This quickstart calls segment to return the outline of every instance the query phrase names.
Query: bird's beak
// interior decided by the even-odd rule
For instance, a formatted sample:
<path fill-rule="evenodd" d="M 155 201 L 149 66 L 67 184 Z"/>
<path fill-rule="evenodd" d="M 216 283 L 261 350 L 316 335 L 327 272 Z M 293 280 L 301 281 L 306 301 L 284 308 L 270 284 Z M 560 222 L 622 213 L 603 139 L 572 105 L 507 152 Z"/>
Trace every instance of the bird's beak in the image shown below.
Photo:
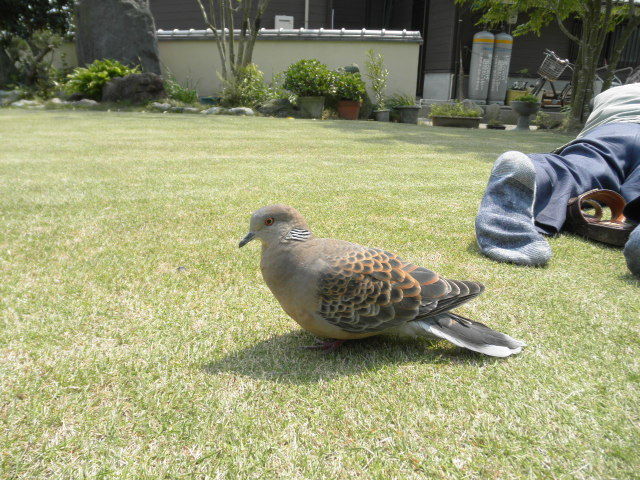
<path fill-rule="evenodd" d="M 255 234 L 251 232 L 249 232 L 239 243 L 239 248 L 243 247 L 245 245 L 255 238 Z"/>

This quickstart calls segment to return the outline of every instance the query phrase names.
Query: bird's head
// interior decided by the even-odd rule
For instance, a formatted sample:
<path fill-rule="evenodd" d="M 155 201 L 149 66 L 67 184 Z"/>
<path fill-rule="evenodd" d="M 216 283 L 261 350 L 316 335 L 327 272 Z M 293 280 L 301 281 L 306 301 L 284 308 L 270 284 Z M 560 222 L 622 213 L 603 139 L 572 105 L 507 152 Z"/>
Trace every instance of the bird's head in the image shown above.
<path fill-rule="evenodd" d="M 239 247 L 242 247 L 255 238 L 259 239 L 265 247 L 271 244 L 278 242 L 290 232 L 295 229 L 308 230 L 306 222 L 302 215 L 294 208 L 283 204 L 276 204 L 261 208 L 253 213 L 250 220 L 250 224 L 249 233 L 239 242 Z"/>

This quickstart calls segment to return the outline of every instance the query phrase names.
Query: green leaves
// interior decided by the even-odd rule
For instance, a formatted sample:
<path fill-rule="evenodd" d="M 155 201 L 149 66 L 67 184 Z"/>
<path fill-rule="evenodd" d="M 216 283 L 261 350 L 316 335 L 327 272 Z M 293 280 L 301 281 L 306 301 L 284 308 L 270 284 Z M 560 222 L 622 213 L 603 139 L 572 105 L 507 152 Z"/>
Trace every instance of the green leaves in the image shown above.
<path fill-rule="evenodd" d="M 453 104 L 436 104 L 432 105 L 430 115 L 433 116 L 456 117 L 465 117 L 476 118 L 482 116 L 482 112 L 480 109 L 470 108 L 466 107 L 462 102 L 457 102 Z"/>
<path fill-rule="evenodd" d="M 250 107 L 254 107 L 264 102 L 272 96 L 271 90 L 264 80 L 264 75 L 255 64 L 252 63 L 239 69 L 234 76 L 234 79 L 227 81 L 222 93 L 222 105 L 228 107 L 235 107 L 239 106 Z"/>
<path fill-rule="evenodd" d="M 285 72 L 284 88 L 299 96 L 323 96 L 331 93 L 333 80 L 333 74 L 326 65 L 315 59 L 303 59 L 289 66 Z"/>
<path fill-rule="evenodd" d="M 381 110 L 385 108 L 385 101 L 384 96 L 387 85 L 388 70 L 384 67 L 384 57 L 380 54 L 376 55 L 373 49 L 370 49 L 367 53 L 367 59 L 366 64 L 367 72 L 367 76 L 371 81 L 371 88 L 373 89 L 375 97 L 376 107 Z"/>
<path fill-rule="evenodd" d="M 68 77 L 65 87 L 68 93 L 73 94 L 77 93 L 89 98 L 100 100 L 103 88 L 106 83 L 113 78 L 120 77 L 135 73 L 140 73 L 140 67 L 138 66 L 131 68 L 115 60 L 104 59 L 102 60 L 96 60 L 86 68 L 76 68 Z"/>
<path fill-rule="evenodd" d="M 366 95 L 366 89 L 365 84 L 361 77 L 360 73 L 351 73 L 343 71 L 338 71 L 334 73 L 333 82 L 333 88 L 336 98 L 339 100 L 362 101 Z"/>

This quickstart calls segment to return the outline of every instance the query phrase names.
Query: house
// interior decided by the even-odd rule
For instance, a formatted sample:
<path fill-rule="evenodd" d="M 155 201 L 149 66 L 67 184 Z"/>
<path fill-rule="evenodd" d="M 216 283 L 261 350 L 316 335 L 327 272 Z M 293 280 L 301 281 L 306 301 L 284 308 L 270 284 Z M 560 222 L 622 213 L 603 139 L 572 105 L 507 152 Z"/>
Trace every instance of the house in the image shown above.
<path fill-rule="evenodd" d="M 261 27 L 268 29 L 284 28 L 288 29 L 362 30 L 408 32 L 412 42 L 416 42 L 418 34 L 422 40 L 420 47 L 403 49 L 406 70 L 415 72 L 415 82 L 406 81 L 407 71 L 401 72 L 405 77 L 401 84 L 405 92 L 413 89 L 418 96 L 425 98 L 448 99 L 456 96 L 456 75 L 461 60 L 464 73 L 469 73 L 471 46 L 473 35 L 483 29 L 476 25 L 479 16 L 450 0 L 271 0 L 262 19 Z M 553 24 L 544 29 L 540 36 L 530 35 L 518 37 L 514 40 L 509 76 L 534 81 L 546 47 L 555 51 L 560 57 L 575 61 L 577 47 Z M 206 27 L 196 0 L 149 0 L 157 28 L 165 31 L 174 30 L 205 29 Z M 640 65 L 640 30 L 633 35 L 623 54 L 620 67 Z M 609 37 L 603 53 L 603 61 L 610 56 L 614 41 L 619 32 L 614 32 Z M 327 48 L 335 48 L 335 44 L 315 44 L 311 50 L 321 57 Z M 568 22 L 569 28 L 576 32 L 581 26 L 576 22 Z M 299 38 L 316 39 L 313 35 L 303 33 Z M 381 34 L 377 45 L 385 41 Z M 357 54 L 359 61 L 363 55 Z"/>

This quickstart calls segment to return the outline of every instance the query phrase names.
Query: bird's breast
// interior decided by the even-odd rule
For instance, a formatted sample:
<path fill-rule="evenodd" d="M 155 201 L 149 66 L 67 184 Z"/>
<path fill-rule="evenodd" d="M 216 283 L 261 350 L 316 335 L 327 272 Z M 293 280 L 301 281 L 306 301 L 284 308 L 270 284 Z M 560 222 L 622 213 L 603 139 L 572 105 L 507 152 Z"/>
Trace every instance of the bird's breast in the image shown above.
<path fill-rule="evenodd" d="M 317 336 L 328 338 L 343 339 L 351 339 L 367 337 L 376 333 L 359 334 L 348 332 L 326 321 L 318 314 L 320 302 L 317 289 L 318 282 L 322 271 L 322 259 L 308 256 L 302 260 L 296 257 L 294 252 L 284 251 L 263 254 L 261 261 L 261 270 L 265 282 L 282 307 L 284 311 L 304 329 Z"/>

